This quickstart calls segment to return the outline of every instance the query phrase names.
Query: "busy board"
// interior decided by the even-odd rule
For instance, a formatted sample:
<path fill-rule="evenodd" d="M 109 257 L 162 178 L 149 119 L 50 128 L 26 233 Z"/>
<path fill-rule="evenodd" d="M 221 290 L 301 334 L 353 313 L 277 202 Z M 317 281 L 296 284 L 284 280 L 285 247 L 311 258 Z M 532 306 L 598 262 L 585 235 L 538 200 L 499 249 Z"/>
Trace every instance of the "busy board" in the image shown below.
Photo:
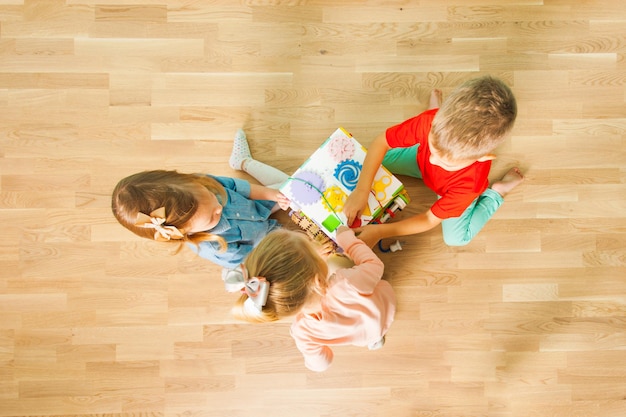
<path fill-rule="evenodd" d="M 321 232 L 335 242 L 337 228 L 341 225 L 347 225 L 347 218 L 343 212 L 343 206 L 348 196 L 356 187 L 367 151 L 352 135 L 342 128 L 338 128 L 289 178 L 279 190 L 290 199 L 291 217 L 301 228 L 314 234 L 319 241 Z M 358 219 L 349 227 L 358 227 L 373 223 L 383 223 L 393 217 L 395 212 L 404 208 L 410 201 L 402 182 L 381 165 L 375 176 L 367 205 Z"/>

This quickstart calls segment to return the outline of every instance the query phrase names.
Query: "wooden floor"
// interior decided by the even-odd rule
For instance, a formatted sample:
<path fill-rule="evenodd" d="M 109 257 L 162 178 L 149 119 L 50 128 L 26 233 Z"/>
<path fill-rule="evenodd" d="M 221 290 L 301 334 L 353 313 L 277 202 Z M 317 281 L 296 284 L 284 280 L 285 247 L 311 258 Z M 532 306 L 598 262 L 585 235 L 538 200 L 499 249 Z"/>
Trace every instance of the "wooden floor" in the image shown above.
<path fill-rule="evenodd" d="M 0 416 L 9 416 L 370 417 L 622 417 L 626 415 L 626 10 L 621 0 L 410 0 L 212 1 L 180 0 L 0 0 L 0 373 Z M 158 168 L 246 177 L 229 169 L 227 162 L 236 128 L 245 128 L 255 157 L 291 173 L 340 125 L 366 145 L 384 129 L 426 109 L 430 89 L 441 88 L 445 94 L 465 80 L 484 73 L 500 77 L 513 87 L 520 112 L 512 139 L 501 147 L 491 175 L 495 179 L 516 164 L 528 175 L 474 241 L 464 248 L 445 247 L 440 229 L 401 240 L 403 251 L 381 256 L 399 301 L 397 317 L 382 351 L 337 347 L 333 366 L 322 375 L 307 371 L 288 333 L 289 324 L 253 325 L 237 323 L 229 313 L 235 297 L 224 291 L 217 267 L 185 251 L 173 256 L 169 246 L 137 238 L 117 224 L 110 211 L 110 193 L 119 178 L 138 171 Z M 417 180 L 403 177 L 413 201 L 403 216 L 428 208 L 435 196 Z"/>

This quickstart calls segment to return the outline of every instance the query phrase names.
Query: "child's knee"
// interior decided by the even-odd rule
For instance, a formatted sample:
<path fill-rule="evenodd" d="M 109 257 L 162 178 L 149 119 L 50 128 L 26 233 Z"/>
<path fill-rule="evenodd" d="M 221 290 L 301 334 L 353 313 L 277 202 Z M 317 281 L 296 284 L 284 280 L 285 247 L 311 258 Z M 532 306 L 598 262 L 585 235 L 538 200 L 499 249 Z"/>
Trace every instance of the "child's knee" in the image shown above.
<path fill-rule="evenodd" d="M 455 247 L 464 246 L 468 244 L 471 240 L 471 238 L 464 237 L 460 236 L 448 236 L 444 234 L 443 238 L 444 242 L 446 245 Z"/>

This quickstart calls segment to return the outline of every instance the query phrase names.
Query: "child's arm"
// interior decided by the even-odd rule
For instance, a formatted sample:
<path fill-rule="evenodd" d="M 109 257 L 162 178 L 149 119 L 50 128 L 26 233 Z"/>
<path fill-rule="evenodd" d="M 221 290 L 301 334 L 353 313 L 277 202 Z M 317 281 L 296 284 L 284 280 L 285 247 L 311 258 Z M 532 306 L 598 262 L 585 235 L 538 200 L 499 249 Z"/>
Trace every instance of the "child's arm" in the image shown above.
<path fill-rule="evenodd" d="M 289 201 L 279 190 L 271 188 L 256 184 L 250 184 L 250 199 L 255 200 L 265 200 L 276 201 L 279 205 L 281 209 L 286 210 L 289 208 Z"/>
<path fill-rule="evenodd" d="M 371 294 L 381 279 L 384 271 L 384 264 L 372 250 L 361 240 L 355 236 L 354 231 L 342 225 L 338 230 L 337 235 L 337 242 L 344 250 L 349 257 L 354 261 L 355 265 L 351 268 L 338 270 L 337 273 L 341 275 L 361 294 Z"/>
<path fill-rule="evenodd" d="M 343 208 L 343 213 L 347 216 L 348 226 L 352 224 L 355 219 L 360 216 L 363 209 L 366 205 L 372 186 L 373 181 L 378 170 L 387 152 L 391 147 L 387 144 L 386 134 L 382 133 L 374 139 L 367 152 L 359 178 L 358 182 L 355 188 L 348 197 Z"/>
<path fill-rule="evenodd" d="M 435 227 L 443 221 L 433 214 L 430 208 L 427 212 L 421 213 L 400 221 L 380 224 L 367 225 L 361 228 L 358 237 L 365 242 L 367 246 L 372 247 L 380 240 L 385 238 L 409 235 L 415 234 L 427 231 Z"/>

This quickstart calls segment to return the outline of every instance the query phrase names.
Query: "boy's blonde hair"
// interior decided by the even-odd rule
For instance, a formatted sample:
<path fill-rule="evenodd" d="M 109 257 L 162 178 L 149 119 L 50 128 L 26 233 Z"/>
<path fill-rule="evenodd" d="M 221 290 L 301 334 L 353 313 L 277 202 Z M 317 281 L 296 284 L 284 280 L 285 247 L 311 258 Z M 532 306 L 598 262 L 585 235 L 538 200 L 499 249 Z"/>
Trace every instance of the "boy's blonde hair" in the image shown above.
<path fill-rule="evenodd" d="M 133 174 L 119 181 L 112 194 L 112 211 L 119 223 L 137 235 L 150 239 L 154 239 L 154 229 L 143 228 L 135 225 L 138 213 L 148 214 L 164 206 L 166 215 L 165 224 L 182 230 L 195 213 L 199 205 L 197 197 L 198 186 L 202 186 L 217 196 L 219 201 L 226 202 L 226 192 L 223 186 L 212 178 L 197 174 L 186 174 L 175 171 L 155 170 Z M 183 240 L 170 240 L 179 243 L 188 241 L 196 244 L 205 240 L 218 242 L 223 250 L 227 247 L 223 238 L 209 233 L 195 233 L 191 235 L 184 234 Z"/>
<path fill-rule="evenodd" d="M 303 307 L 313 294 L 323 295 L 327 287 L 328 266 L 319 254 L 317 246 L 302 232 L 279 229 L 269 233 L 249 254 L 244 262 L 249 277 L 264 277 L 270 284 L 268 298 L 266 303 L 258 314 L 250 314 L 249 310 L 244 308 L 244 303 L 248 297 L 246 293 L 242 295 L 233 309 L 234 316 L 239 319 L 250 322 L 270 322 L 295 314 Z"/>
<path fill-rule="evenodd" d="M 490 76 L 485 76 L 470 80 L 458 87 L 444 100 L 433 121 L 430 133 L 431 144 L 441 155 L 450 160 L 455 161 L 470 159 L 478 159 L 489 154 L 502 142 L 513 127 L 517 112 L 516 100 L 510 88 L 500 80 Z"/>

